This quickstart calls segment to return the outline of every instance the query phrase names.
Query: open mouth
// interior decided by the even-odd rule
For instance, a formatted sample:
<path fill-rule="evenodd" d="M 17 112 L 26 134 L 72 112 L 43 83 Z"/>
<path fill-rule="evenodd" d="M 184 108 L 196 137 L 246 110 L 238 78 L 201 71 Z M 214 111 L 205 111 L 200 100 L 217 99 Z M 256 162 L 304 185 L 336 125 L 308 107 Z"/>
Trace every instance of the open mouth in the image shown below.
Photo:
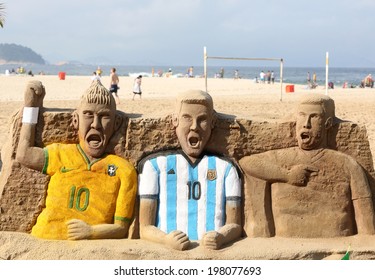
<path fill-rule="evenodd" d="M 199 145 L 199 139 L 196 137 L 189 137 L 188 142 L 190 146 L 190 147 L 195 148 L 197 148 Z"/>
<path fill-rule="evenodd" d="M 90 146 L 90 147 L 97 148 L 100 146 L 101 146 L 102 140 L 100 136 L 96 134 L 94 134 L 90 135 L 87 139 L 87 141 Z"/>
<path fill-rule="evenodd" d="M 302 141 L 302 142 L 306 143 L 307 142 L 310 140 L 310 134 L 306 132 L 302 132 L 304 133 L 301 133 L 300 137 Z"/>

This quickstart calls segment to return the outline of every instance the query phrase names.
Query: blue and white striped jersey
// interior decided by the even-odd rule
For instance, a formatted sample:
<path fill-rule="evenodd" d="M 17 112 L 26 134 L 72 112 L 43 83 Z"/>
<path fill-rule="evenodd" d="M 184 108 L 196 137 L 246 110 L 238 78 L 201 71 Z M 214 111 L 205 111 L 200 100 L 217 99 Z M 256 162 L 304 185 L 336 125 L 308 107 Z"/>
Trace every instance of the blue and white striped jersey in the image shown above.
<path fill-rule="evenodd" d="M 205 155 L 198 161 L 192 164 L 186 155 L 181 152 L 175 152 L 172 154 L 159 155 L 149 158 L 141 165 L 139 179 L 139 194 L 141 199 L 147 198 L 158 199 L 158 208 L 156 226 L 164 232 L 169 233 L 174 230 L 180 230 L 186 233 L 191 241 L 201 239 L 205 232 L 215 230 L 219 230 L 225 223 L 225 209 L 226 201 L 231 200 L 239 201 L 241 197 L 241 183 L 236 168 L 231 162 L 216 156 L 209 155 Z"/>

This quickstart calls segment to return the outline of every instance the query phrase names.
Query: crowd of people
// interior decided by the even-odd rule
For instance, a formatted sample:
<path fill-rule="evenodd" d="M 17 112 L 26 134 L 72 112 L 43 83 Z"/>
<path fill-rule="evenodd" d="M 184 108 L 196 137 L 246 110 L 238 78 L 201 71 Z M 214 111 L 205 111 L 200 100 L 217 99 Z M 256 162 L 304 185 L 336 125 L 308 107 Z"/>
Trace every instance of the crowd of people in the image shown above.
<path fill-rule="evenodd" d="M 119 78 L 116 72 L 116 68 L 111 68 L 109 90 L 115 98 L 117 105 L 120 101 L 118 94 L 119 86 Z M 256 83 L 269 84 L 274 84 L 275 80 L 275 75 L 274 71 L 269 70 L 266 72 L 262 70 L 259 75 L 259 79 L 257 75 L 254 80 Z M 143 75 L 139 75 L 134 79 L 132 91 L 133 95 L 132 99 L 133 101 L 137 95 L 141 100 L 142 92 L 141 87 Z M 306 77 L 307 89 L 314 89 L 318 87 L 317 76 L 316 71 L 311 74 L 308 70 Z M 371 74 L 368 74 L 361 82 L 359 86 L 362 88 L 369 87 L 373 88 L 374 84 L 374 81 Z M 154 69 L 152 69 L 152 77 L 167 77 L 171 77 L 173 73 L 172 68 L 168 68 L 165 74 L 162 70 L 158 70 L 157 74 L 154 75 Z M 100 80 L 103 72 L 99 66 L 96 71 L 93 72 L 92 80 Z M 185 77 L 191 78 L 195 77 L 194 72 L 194 67 L 192 66 L 187 68 L 186 72 Z M 216 72 L 214 78 L 225 78 L 224 74 L 225 72 L 222 66 L 217 73 Z M 233 79 L 237 80 L 242 78 L 240 74 L 238 69 L 235 69 L 233 73 Z M 343 83 L 343 88 L 354 88 L 358 86 L 353 84 L 348 85 L 348 81 Z M 332 81 L 328 81 L 328 89 L 334 89 L 335 85 Z"/>
<path fill-rule="evenodd" d="M 374 87 L 374 79 L 373 79 L 371 74 L 369 74 L 364 78 L 362 79 L 359 85 L 352 83 L 349 84 L 348 81 L 345 81 L 342 86 L 344 88 L 354 88 L 358 87 L 363 88 L 369 87 L 372 88 Z M 318 85 L 316 72 L 313 72 L 312 79 L 310 73 L 311 72 L 307 72 L 306 80 L 307 82 L 307 86 L 309 89 L 313 89 L 317 87 Z M 335 84 L 331 81 L 329 81 L 328 84 L 328 89 L 334 89 Z"/>
<path fill-rule="evenodd" d="M 115 100 L 116 104 L 120 104 L 120 99 L 118 95 L 118 90 L 120 89 L 119 84 L 119 77 L 117 73 L 116 74 L 117 69 L 113 67 L 110 71 L 110 78 L 109 91 L 113 96 Z M 142 75 L 138 75 L 135 79 L 134 81 L 133 88 L 132 93 L 133 91 L 133 96 L 132 100 L 134 100 L 135 96 L 138 94 L 141 100 L 142 89 L 141 91 Z M 99 66 L 96 71 L 93 72 L 91 79 L 93 82 L 97 81 L 101 82 L 101 78 L 103 72 Z M 170 67 L 170 72 L 172 72 L 171 68 Z"/>
<path fill-rule="evenodd" d="M 275 76 L 274 71 L 271 71 L 269 70 L 265 73 L 263 70 L 260 72 L 259 79 L 259 81 L 257 76 L 255 80 L 255 81 L 261 83 L 265 83 L 272 84 L 270 83 L 274 84 L 275 80 Z"/>
<path fill-rule="evenodd" d="M 373 88 L 374 86 L 374 81 L 371 74 L 368 74 L 361 82 L 360 87 L 363 88 L 368 87 Z"/>
<path fill-rule="evenodd" d="M 23 66 L 19 67 L 15 70 L 13 67 L 11 70 L 7 69 L 5 70 L 5 74 L 6 76 L 11 75 L 27 75 L 34 76 L 34 75 L 31 69 L 27 71 Z M 38 74 L 42 75 L 45 73 L 41 72 Z"/>
<path fill-rule="evenodd" d="M 109 90 L 115 98 L 117 104 L 121 103 L 118 94 L 120 80 L 115 68 L 110 68 L 110 79 Z M 369 74 L 363 78 L 359 84 L 348 83 L 346 80 L 341 87 L 345 88 L 354 88 L 358 87 L 363 88 L 374 88 L 374 80 L 371 74 Z M 263 69 L 259 74 L 260 75 L 255 77 L 254 82 L 264 84 L 274 84 L 275 80 L 275 75 L 274 71 L 268 70 L 266 73 Z M 306 75 L 306 89 L 314 89 L 318 87 L 317 76 L 316 72 L 312 72 L 312 76 L 309 70 Z M 142 80 L 142 75 L 137 75 L 133 83 L 133 87 L 131 91 L 133 94 L 133 101 L 137 95 L 141 98 L 142 92 L 141 88 Z M 19 74 L 24 75 L 34 75 L 32 71 L 28 71 L 23 67 L 19 67 L 15 69 L 5 71 L 5 75 Z M 171 67 L 165 73 L 161 70 L 158 70 L 156 74 L 153 67 L 152 72 L 152 77 L 170 77 L 174 74 Z M 91 81 L 100 81 L 104 71 L 98 66 L 96 70 L 92 72 Z M 200 77 L 199 75 L 194 74 L 194 66 L 187 67 L 186 73 L 180 76 L 189 78 Z M 214 77 L 223 79 L 225 76 L 225 72 L 223 67 L 221 67 Z M 236 80 L 242 78 L 237 68 L 230 77 Z M 333 82 L 329 80 L 328 85 L 328 89 L 334 89 L 335 86 Z M 44 73 L 40 71 L 39 75 L 43 75 Z"/>

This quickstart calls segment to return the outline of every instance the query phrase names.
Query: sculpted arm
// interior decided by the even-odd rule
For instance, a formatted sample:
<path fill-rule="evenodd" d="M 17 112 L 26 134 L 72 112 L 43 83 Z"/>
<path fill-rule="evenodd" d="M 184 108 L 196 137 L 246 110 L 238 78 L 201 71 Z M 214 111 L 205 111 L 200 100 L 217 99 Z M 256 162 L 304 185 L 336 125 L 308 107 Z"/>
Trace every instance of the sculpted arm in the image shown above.
<path fill-rule="evenodd" d="M 288 182 L 288 170 L 281 167 L 281 164 L 271 159 L 269 151 L 264 153 L 251 155 L 243 158 L 239 161 L 240 167 L 244 170 L 245 174 L 261 179 L 265 180 L 272 183 L 275 182 Z"/>
<path fill-rule="evenodd" d="M 189 247 L 190 242 L 186 234 L 180 231 L 172 231 L 171 233 L 167 234 L 154 226 L 156 218 L 157 200 L 153 199 L 141 198 L 140 203 L 140 212 L 139 216 L 140 228 L 140 235 L 141 239 L 148 240 L 157 243 L 166 245 L 171 248 L 178 250 L 185 250 Z"/>
<path fill-rule="evenodd" d="M 217 231 L 212 231 L 208 232 L 203 236 L 202 240 L 202 244 L 205 248 L 215 250 L 219 249 L 226 244 L 227 244 L 240 238 L 242 233 L 241 220 L 240 201 L 230 201 L 226 203 L 226 224 Z"/>
<path fill-rule="evenodd" d="M 144 164 L 140 173 L 139 180 L 140 207 L 139 212 L 140 234 L 141 239 L 149 240 L 156 243 L 163 244 L 171 248 L 178 250 L 185 250 L 190 246 L 190 242 L 186 234 L 177 230 L 173 231 L 168 234 L 156 227 L 156 218 L 158 206 L 158 201 L 159 177 L 158 173 L 153 166 L 150 161 L 146 161 Z"/>
<path fill-rule="evenodd" d="M 351 184 L 352 195 L 355 218 L 357 226 L 358 234 L 375 234 L 375 219 L 373 202 L 371 192 L 366 175 L 363 170 L 361 166 L 356 163 L 353 163 L 352 171 Z"/>
<path fill-rule="evenodd" d="M 117 239 L 126 237 L 129 227 L 129 222 L 121 221 L 116 220 L 114 224 L 108 224 L 90 225 L 81 220 L 77 219 L 71 219 L 66 223 L 68 228 L 68 239 L 72 240 L 91 239 L 108 239 L 110 238 Z"/>
<path fill-rule="evenodd" d="M 27 167 L 37 170 L 42 171 L 44 164 L 44 154 L 43 149 L 38 147 L 34 147 L 35 143 L 35 137 L 36 123 L 38 118 L 38 114 L 39 110 L 43 107 L 43 99 L 45 95 L 45 91 L 44 87 L 40 81 L 36 81 L 29 82 L 25 91 L 24 100 L 23 122 L 21 129 L 19 142 L 16 154 L 16 160 Z"/>
<path fill-rule="evenodd" d="M 224 245 L 236 240 L 240 238 L 242 233 L 241 220 L 241 181 L 239 177 L 235 167 L 232 166 L 229 171 L 226 177 L 225 182 L 225 192 L 227 195 L 225 205 L 225 225 L 220 228 L 216 231 L 210 231 L 206 233 L 202 238 L 201 244 L 206 248 L 215 250 L 219 249 Z"/>
<path fill-rule="evenodd" d="M 274 151 L 270 151 L 258 154 L 247 156 L 243 158 L 239 161 L 241 167 L 244 171 L 246 175 L 249 175 L 266 181 L 272 183 L 276 182 L 287 183 L 298 186 L 305 186 L 310 176 L 316 175 L 319 170 L 310 164 L 298 164 L 287 166 L 284 159 L 288 156 L 288 152 L 293 152 L 293 150 L 288 150 L 284 150 Z"/>

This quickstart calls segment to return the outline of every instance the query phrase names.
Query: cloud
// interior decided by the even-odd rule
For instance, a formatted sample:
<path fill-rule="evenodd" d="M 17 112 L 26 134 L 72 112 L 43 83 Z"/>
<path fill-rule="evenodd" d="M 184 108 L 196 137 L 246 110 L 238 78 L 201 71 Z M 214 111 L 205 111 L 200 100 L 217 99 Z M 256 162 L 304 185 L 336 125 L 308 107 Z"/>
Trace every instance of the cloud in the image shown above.
<path fill-rule="evenodd" d="M 333 53 L 341 54 L 368 53 L 369 61 L 374 61 L 374 55 L 369 52 L 373 44 L 372 27 L 375 4 L 374 0 L 359 0 L 354 2 L 350 0 L 318 0 L 311 2 L 296 0 L 271 0 L 265 1 L 227 0 L 208 1 L 200 0 L 181 1 L 169 0 L 107 0 L 79 0 L 52 1 L 48 0 L 7 0 L 6 5 L 6 27 L 0 30 L 2 42 L 22 44 L 40 53 L 49 61 L 60 60 L 88 60 L 98 57 L 109 60 L 129 63 L 143 61 L 151 61 L 181 64 L 201 63 L 203 46 L 207 46 L 210 52 L 228 56 L 267 56 L 288 57 L 290 61 L 298 61 L 302 63 L 314 63 L 321 53 L 329 50 Z"/>

